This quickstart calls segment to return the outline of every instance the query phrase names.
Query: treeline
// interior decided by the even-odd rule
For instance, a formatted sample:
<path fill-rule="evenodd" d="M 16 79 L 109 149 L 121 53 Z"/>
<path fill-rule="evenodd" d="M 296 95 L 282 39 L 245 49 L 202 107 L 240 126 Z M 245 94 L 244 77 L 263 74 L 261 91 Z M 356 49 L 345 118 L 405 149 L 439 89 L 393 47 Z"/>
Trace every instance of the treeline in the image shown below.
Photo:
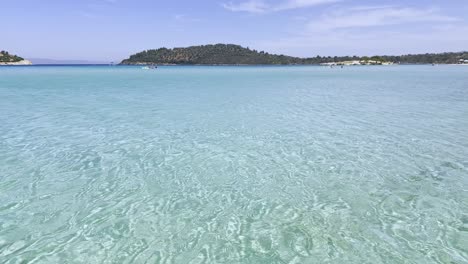
<path fill-rule="evenodd" d="M 361 57 L 357 56 L 348 56 L 322 57 L 318 56 L 313 58 L 307 58 L 303 59 L 304 64 L 317 64 L 331 62 L 354 61 L 354 60 L 363 61 L 369 61 L 369 60 L 381 62 L 391 62 L 405 64 L 456 64 L 460 62 L 460 60 L 468 60 L 468 52 L 447 52 L 449 53 L 424 54 L 420 54 L 412 55 L 412 54 L 396 56 L 390 56 L 386 55 L 382 56 L 374 56 L 370 57 L 364 56 Z"/>
<path fill-rule="evenodd" d="M 455 64 L 462 60 L 468 60 L 468 52 L 449 52 L 445 53 L 430 53 L 413 55 L 409 54 L 410 55 L 394 56 L 381 56 L 388 61 L 399 62 L 403 64 L 433 64 L 431 63 L 440 64 Z"/>
<path fill-rule="evenodd" d="M 7 51 L 2 51 L 4 50 L 0 51 L 0 62 L 4 63 L 11 62 L 18 62 L 23 60 L 24 59 L 18 56 L 9 54 Z"/>
<path fill-rule="evenodd" d="M 300 59 L 293 57 L 281 55 L 274 55 L 266 52 L 253 50 L 236 45 L 228 44 L 217 44 L 215 45 L 194 46 L 185 48 L 176 48 L 172 49 L 162 48 L 154 50 L 148 50 L 130 56 L 130 58 L 122 61 L 122 64 L 150 63 L 161 64 L 205 64 L 209 65 L 214 64 L 291 64 L 300 63 Z"/>
<path fill-rule="evenodd" d="M 231 44 L 216 44 L 212 45 L 193 46 L 185 48 L 176 48 L 172 49 L 164 48 L 143 51 L 130 56 L 128 59 L 122 61 L 121 64 L 154 64 L 217 65 L 286 65 L 299 64 L 299 65 L 358 60 L 371 60 L 383 62 L 392 62 L 406 64 L 429 64 L 433 63 L 442 64 L 448 64 L 457 63 L 462 59 L 468 59 L 468 52 L 428 54 L 393 56 L 374 56 L 370 57 L 348 56 L 324 56 L 326 57 L 319 56 L 308 58 L 303 58 L 281 55 L 270 54 L 267 52 L 254 50 L 237 45 Z"/>

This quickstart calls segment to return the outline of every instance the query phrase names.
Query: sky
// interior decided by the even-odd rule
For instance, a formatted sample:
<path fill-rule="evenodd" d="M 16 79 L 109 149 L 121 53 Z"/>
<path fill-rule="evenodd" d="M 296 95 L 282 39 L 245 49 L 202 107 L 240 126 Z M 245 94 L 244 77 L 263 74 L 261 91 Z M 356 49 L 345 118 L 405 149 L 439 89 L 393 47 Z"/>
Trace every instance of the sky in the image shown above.
<path fill-rule="evenodd" d="M 363 0 L 174 0 L 170 1 L 154 0 L 0 0 L 0 49 L 28 58 L 68 59 L 102 61 L 119 61 L 134 53 L 147 49 L 221 43 L 231 43 L 269 52 L 301 57 L 347 55 L 391 55 L 468 50 L 468 0 L 381 0 L 377 1 Z"/>

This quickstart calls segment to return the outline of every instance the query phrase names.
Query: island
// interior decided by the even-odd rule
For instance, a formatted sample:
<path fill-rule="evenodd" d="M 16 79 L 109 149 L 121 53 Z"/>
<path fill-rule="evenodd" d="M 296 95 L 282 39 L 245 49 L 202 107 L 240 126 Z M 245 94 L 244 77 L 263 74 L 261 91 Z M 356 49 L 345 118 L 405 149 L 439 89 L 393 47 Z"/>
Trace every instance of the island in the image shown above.
<path fill-rule="evenodd" d="M 289 56 L 270 54 L 266 52 L 253 50 L 238 45 L 230 44 L 218 44 L 212 45 L 193 46 L 185 48 L 172 48 L 174 49 L 162 48 L 143 51 L 133 55 L 127 59 L 122 61 L 121 64 L 128 65 L 152 64 L 167 65 L 177 65 L 181 64 L 188 65 L 258 65 L 262 64 L 267 65 L 296 64 L 302 64 L 301 59 Z"/>
<path fill-rule="evenodd" d="M 388 56 L 374 56 L 370 57 L 364 56 L 319 56 L 307 58 L 303 58 L 284 55 L 271 54 L 263 51 L 259 51 L 238 45 L 232 44 L 215 44 L 211 45 L 192 46 L 184 48 L 163 48 L 146 50 L 135 54 L 124 60 L 119 64 L 124 65 L 225 65 L 381 65 L 404 64 L 460 64 L 460 62 L 468 60 L 468 52 L 454 52 L 410 55 Z"/>
<path fill-rule="evenodd" d="M 32 62 L 28 60 L 23 59 L 23 58 L 16 55 L 9 54 L 9 52 L 5 51 L 0 51 L 0 65 L 32 65 Z"/>

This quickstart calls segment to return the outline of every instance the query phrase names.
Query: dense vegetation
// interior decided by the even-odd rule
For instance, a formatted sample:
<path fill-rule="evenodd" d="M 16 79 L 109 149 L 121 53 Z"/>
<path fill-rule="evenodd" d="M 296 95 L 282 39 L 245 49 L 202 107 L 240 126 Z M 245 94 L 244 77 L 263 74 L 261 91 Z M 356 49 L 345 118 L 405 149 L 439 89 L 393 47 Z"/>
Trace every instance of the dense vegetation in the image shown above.
<path fill-rule="evenodd" d="M 409 55 L 393 56 L 375 56 L 369 57 L 365 56 L 361 57 L 356 56 L 326 57 L 322 57 L 318 56 L 314 58 L 307 58 L 303 59 L 304 64 L 317 64 L 329 62 L 336 62 L 357 60 L 362 61 L 367 61 L 369 60 L 381 62 L 391 62 L 405 64 L 457 64 L 461 59 L 468 60 L 468 52 L 454 52 L 450 53 L 426 54 Z"/>
<path fill-rule="evenodd" d="M 24 59 L 18 56 L 9 54 L 7 51 L 0 51 L 0 63 L 14 62 L 18 62 L 23 60 Z"/>
<path fill-rule="evenodd" d="M 429 64 L 433 63 L 438 64 L 454 64 L 458 63 L 461 59 L 468 60 L 468 52 L 453 52 L 449 53 L 445 53 L 429 54 L 430 53 L 413 55 L 391 56 L 382 56 L 382 58 L 388 61 L 399 62 L 403 64 Z"/>
<path fill-rule="evenodd" d="M 263 52 L 259 52 L 248 48 L 244 48 L 238 45 L 226 44 L 215 44 L 217 45 L 194 46 L 186 48 L 176 48 L 172 49 L 162 48 L 155 50 L 149 50 L 138 53 L 123 61 L 122 64 L 148 63 L 163 64 L 247 64 L 291 64 L 300 63 L 301 59 L 282 55 L 274 55 Z"/>
<path fill-rule="evenodd" d="M 385 61 L 409 64 L 425 64 L 436 63 L 440 64 L 451 63 L 457 63 L 461 59 L 468 59 L 468 52 L 450 53 L 413 55 L 389 56 L 357 57 L 359 56 L 323 57 L 319 56 L 310 58 L 301 58 L 282 55 L 278 55 L 270 54 L 266 52 L 253 50 L 236 45 L 230 44 L 218 44 L 214 45 L 195 46 L 184 48 L 176 48 L 172 49 L 164 48 L 144 51 L 133 55 L 128 59 L 124 60 L 121 64 L 187 64 L 216 65 L 230 64 L 228 65 L 245 64 L 249 65 L 258 64 L 278 65 L 295 64 L 315 64 L 356 60 L 371 60 L 385 62 Z"/>

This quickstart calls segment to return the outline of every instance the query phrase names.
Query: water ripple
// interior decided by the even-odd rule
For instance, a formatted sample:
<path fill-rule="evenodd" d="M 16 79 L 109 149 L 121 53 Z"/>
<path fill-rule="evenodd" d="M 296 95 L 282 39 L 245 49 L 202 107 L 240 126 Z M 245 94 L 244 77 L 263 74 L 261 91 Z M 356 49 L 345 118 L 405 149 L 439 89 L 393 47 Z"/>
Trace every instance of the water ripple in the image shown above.
<path fill-rule="evenodd" d="M 106 68 L 102 67 L 2 69 L 0 73 L 0 243 L 0 263 L 468 263 L 468 102 L 465 85 L 468 81 L 465 67 L 407 67 L 362 67 L 337 71 L 316 67 L 212 67 L 162 68 L 152 75 L 134 68 Z"/>

